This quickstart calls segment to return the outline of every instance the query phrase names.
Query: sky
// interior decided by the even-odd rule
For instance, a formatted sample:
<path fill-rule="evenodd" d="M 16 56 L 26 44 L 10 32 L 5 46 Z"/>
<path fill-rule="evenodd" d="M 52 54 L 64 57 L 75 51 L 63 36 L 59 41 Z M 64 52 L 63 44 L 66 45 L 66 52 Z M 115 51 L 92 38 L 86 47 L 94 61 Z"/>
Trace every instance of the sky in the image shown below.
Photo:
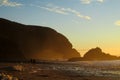
<path fill-rule="evenodd" d="M 120 9 L 120 0 L 0 0 L 0 18 L 4 18 L 21 23 L 29 25 L 33 25 L 46 26 L 54 29 L 58 32 L 61 33 L 66 36 L 73 45 L 73 48 L 77 49 L 80 53 L 82 55 L 92 48 L 99 47 L 104 51 L 102 52 L 111 53 L 109 54 L 120 56 Z"/>

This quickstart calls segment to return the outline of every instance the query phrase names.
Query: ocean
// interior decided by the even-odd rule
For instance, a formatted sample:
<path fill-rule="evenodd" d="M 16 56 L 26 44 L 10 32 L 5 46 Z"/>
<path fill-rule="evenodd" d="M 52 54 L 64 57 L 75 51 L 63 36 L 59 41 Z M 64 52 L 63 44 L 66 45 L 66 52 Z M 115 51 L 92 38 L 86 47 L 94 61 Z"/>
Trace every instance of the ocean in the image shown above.
<path fill-rule="evenodd" d="M 120 60 L 113 60 L 109 61 L 84 61 L 70 62 L 61 62 L 57 63 L 57 62 L 53 64 L 52 63 L 50 64 L 46 64 L 46 67 L 43 68 L 47 69 L 58 70 L 64 71 L 71 75 L 71 74 L 83 76 L 97 76 L 112 77 L 120 77 Z"/>

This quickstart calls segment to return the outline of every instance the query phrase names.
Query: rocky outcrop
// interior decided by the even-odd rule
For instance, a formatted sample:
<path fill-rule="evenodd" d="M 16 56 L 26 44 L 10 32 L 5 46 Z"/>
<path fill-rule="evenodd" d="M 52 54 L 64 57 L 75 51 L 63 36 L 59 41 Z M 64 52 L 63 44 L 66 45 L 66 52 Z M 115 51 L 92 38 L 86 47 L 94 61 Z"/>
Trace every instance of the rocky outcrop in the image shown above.
<path fill-rule="evenodd" d="M 103 50 L 98 47 L 91 49 L 84 55 L 84 59 L 89 60 L 112 60 L 119 59 L 117 58 L 119 57 L 115 56 L 102 52 L 102 51 Z"/>
<path fill-rule="evenodd" d="M 86 54 L 82 57 L 78 57 L 69 59 L 69 61 L 84 61 L 95 60 L 93 61 L 100 60 L 120 60 L 120 58 L 116 56 L 112 55 L 102 52 L 102 49 L 98 47 L 90 49 L 87 53 L 84 53 Z"/>
<path fill-rule="evenodd" d="M 63 60 L 68 59 L 74 57 L 79 57 L 80 55 L 76 50 L 72 48 L 72 45 L 66 37 L 52 29 L 51 28 L 39 26 L 25 25 L 14 22 L 4 19 L 0 18 L 0 58 L 4 58 L 5 59 L 9 57 L 14 59 L 15 58 L 17 59 L 18 57 L 22 59 L 23 58 L 29 59 L 33 58 L 34 59 L 51 60 Z"/>

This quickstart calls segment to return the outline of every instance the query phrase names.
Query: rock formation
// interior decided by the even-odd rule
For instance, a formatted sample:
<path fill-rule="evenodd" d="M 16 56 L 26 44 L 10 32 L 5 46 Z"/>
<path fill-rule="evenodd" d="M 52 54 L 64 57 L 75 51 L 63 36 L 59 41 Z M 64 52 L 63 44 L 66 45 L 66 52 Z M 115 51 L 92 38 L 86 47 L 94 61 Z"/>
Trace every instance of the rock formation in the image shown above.
<path fill-rule="evenodd" d="M 102 49 L 98 47 L 90 49 L 87 53 L 84 53 L 86 54 L 82 57 L 75 57 L 68 60 L 71 61 L 84 61 L 95 60 L 93 61 L 100 60 L 120 60 L 120 58 L 116 56 L 112 55 L 111 55 L 107 53 L 102 52 Z"/>
<path fill-rule="evenodd" d="M 89 60 L 114 60 L 119 58 L 116 56 L 111 55 L 107 53 L 102 52 L 102 51 L 103 50 L 98 47 L 91 49 L 84 55 L 84 59 Z"/>
<path fill-rule="evenodd" d="M 63 60 L 68 59 L 74 57 L 79 57 L 80 55 L 76 50 L 72 48 L 72 45 L 66 37 L 54 30 L 50 28 L 46 27 L 39 26 L 25 25 L 11 21 L 4 19 L 0 18 L 0 58 L 7 59 L 5 58 L 19 59 L 17 58 L 23 59 L 21 58 L 32 59 L 30 58 L 34 59 L 49 60 Z"/>

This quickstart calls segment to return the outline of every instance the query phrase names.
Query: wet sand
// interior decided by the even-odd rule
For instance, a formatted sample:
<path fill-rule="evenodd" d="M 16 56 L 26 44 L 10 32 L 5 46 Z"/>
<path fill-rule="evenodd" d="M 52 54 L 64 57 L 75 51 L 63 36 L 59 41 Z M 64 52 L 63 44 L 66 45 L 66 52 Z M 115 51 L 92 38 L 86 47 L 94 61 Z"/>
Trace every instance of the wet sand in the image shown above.
<path fill-rule="evenodd" d="M 69 72 L 62 70 L 54 70 L 45 68 L 46 66 L 44 68 L 44 64 L 38 64 L 40 65 L 36 64 L 38 65 L 34 64 L 19 64 L 21 65 L 22 65 L 24 69 L 21 71 L 14 70 L 13 71 L 12 66 L 17 65 L 19 65 L 15 63 L 16 64 L 12 63 L 0 63 L 0 73 L 4 73 L 8 75 L 11 75 L 16 77 L 20 80 L 120 80 L 120 78 L 118 77 L 106 77 L 90 76 L 82 76 L 80 73 L 79 75 L 71 72 Z"/>

